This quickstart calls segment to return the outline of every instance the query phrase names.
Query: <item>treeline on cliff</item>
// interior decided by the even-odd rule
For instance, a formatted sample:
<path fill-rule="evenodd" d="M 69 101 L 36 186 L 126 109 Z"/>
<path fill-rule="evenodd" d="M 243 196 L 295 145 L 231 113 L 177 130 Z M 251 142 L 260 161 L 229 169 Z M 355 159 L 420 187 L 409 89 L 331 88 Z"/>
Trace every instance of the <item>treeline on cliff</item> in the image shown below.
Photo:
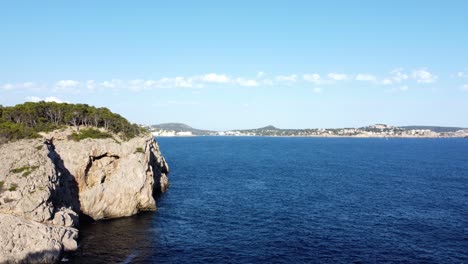
<path fill-rule="evenodd" d="M 80 126 L 102 128 L 119 135 L 124 139 L 131 139 L 145 130 L 136 124 L 132 124 L 123 117 L 118 114 L 112 112 L 106 108 L 98 108 L 84 104 L 74 104 L 50 102 L 28 102 L 10 107 L 4 107 L 0 104 L 0 142 L 4 142 L 27 138 L 34 138 L 39 136 L 37 132 L 48 132 L 66 126 L 74 126 L 79 132 Z"/>

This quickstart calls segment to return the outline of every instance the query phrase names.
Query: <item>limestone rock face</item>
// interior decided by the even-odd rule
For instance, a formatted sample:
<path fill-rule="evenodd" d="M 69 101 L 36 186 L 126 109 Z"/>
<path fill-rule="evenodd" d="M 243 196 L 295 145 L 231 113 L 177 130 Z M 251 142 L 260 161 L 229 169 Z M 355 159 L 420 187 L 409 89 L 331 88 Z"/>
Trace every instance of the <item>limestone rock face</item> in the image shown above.
<path fill-rule="evenodd" d="M 76 183 L 73 177 L 65 168 L 62 161 L 50 142 L 45 143 L 41 140 L 25 140 L 20 142 L 0 146 L 0 253 L 0 263 L 32 262 L 47 263 L 57 261 L 62 251 L 72 251 L 77 249 L 78 229 L 77 231 L 79 209 L 78 190 Z"/>
<path fill-rule="evenodd" d="M 64 133 L 46 134 L 43 139 L 26 140 L 0 145 L 0 263 L 49 263 L 59 261 L 63 252 L 77 250 L 79 215 L 85 215 L 95 219 L 113 218 L 133 215 L 143 210 L 156 210 L 155 195 L 165 191 L 169 185 L 167 176 L 169 169 L 156 141 L 150 136 L 138 137 L 126 142 L 119 142 L 114 139 L 86 139 L 79 142 L 71 141 Z"/>
<path fill-rule="evenodd" d="M 0 213 L 0 239 L 1 243 L 0 250 L 0 263 L 53 263 L 59 261 L 61 253 L 65 250 L 76 250 L 77 246 L 78 231 L 75 228 L 43 224 L 20 217 Z"/>
<path fill-rule="evenodd" d="M 156 205 L 153 194 L 164 191 L 168 188 L 167 174 L 169 170 L 167 163 L 162 155 L 156 142 L 152 137 L 148 138 L 139 137 L 126 142 L 117 142 L 113 139 L 95 140 L 86 139 L 79 142 L 69 141 L 59 141 L 55 143 L 56 151 L 60 153 L 66 167 L 75 178 L 78 184 L 81 213 L 86 215 L 96 220 L 106 218 L 113 218 L 133 215 L 142 210 L 156 210 Z"/>

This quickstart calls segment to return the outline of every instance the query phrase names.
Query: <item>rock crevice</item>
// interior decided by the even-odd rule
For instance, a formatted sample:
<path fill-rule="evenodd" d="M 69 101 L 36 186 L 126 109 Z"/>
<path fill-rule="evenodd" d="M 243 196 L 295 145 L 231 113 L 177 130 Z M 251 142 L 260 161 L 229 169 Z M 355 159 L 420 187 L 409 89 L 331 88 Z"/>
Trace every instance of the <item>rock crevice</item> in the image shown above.
<path fill-rule="evenodd" d="M 101 184 L 105 183 L 106 175 L 111 174 L 112 170 L 116 169 L 117 163 L 115 163 L 120 157 L 116 155 L 106 152 L 99 155 L 93 155 L 89 156 L 88 162 L 86 165 L 84 173 L 84 177 L 86 184 L 86 186 L 91 187 L 98 182 Z"/>

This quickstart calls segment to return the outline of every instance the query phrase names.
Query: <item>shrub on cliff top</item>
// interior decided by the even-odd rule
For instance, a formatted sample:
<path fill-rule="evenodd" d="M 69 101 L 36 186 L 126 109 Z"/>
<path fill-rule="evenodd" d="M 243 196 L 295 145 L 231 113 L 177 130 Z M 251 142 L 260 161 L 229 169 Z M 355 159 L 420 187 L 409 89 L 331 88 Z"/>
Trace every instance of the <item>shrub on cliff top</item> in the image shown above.
<path fill-rule="evenodd" d="M 0 143 L 3 141 L 7 142 L 25 138 L 35 138 L 39 137 L 39 136 L 35 130 L 23 124 L 19 124 L 11 122 L 2 122 L 0 118 Z"/>
<path fill-rule="evenodd" d="M 134 153 L 143 153 L 144 155 L 145 152 L 143 148 L 141 147 L 137 147 Z"/>
<path fill-rule="evenodd" d="M 107 108 L 98 108 L 84 104 L 75 104 L 48 102 L 40 101 L 42 102 L 29 102 L 10 107 L 4 107 L 0 105 L 0 143 L 26 138 L 33 138 L 38 137 L 38 132 L 46 132 L 66 126 L 70 125 L 75 127 L 78 131 L 80 126 L 102 128 L 110 132 L 117 134 L 122 138 L 128 140 L 146 131 L 137 125 L 129 122 L 123 117 L 117 114 L 113 113 Z"/>
<path fill-rule="evenodd" d="M 113 136 L 112 135 L 106 132 L 103 132 L 99 130 L 91 128 L 87 129 L 83 129 L 78 133 L 74 132 L 71 136 L 73 140 L 78 141 L 88 138 L 95 139 L 99 139 L 110 138 Z"/>

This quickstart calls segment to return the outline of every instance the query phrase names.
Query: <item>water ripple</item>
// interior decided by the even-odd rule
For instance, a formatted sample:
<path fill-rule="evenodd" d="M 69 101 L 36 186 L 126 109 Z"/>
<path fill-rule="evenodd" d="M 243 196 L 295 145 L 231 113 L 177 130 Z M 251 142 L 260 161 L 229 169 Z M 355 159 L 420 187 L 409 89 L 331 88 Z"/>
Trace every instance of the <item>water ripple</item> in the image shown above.
<path fill-rule="evenodd" d="M 118 220 L 98 222 L 81 228 L 80 251 L 70 260 L 76 263 L 98 263 L 109 262 L 132 263 L 368 263 L 418 262 L 423 263 L 467 263 L 466 223 L 468 208 L 466 201 L 468 181 L 468 141 L 461 139 L 435 139 L 431 140 L 409 139 L 347 139 L 198 137 L 194 138 L 165 138 L 158 140 L 171 167 L 171 188 L 158 202 L 159 211 Z"/>

